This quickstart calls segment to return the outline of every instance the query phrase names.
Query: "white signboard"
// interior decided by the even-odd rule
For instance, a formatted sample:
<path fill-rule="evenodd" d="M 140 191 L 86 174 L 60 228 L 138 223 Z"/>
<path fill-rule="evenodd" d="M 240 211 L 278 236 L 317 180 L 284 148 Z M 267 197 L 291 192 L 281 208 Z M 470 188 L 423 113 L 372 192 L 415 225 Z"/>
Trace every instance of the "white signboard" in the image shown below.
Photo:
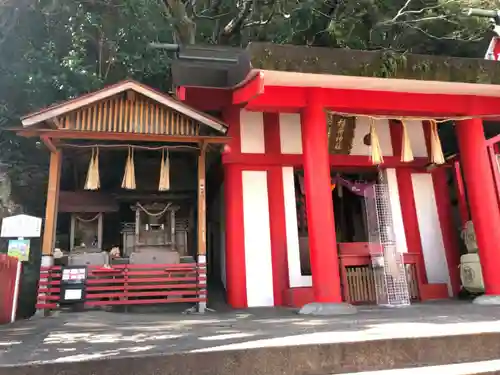
<path fill-rule="evenodd" d="M 15 216 L 7 217 L 2 220 L 1 231 L 0 237 L 15 238 L 23 237 L 26 238 L 40 237 L 41 231 L 42 219 L 37 217 L 26 215 L 20 214 Z"/>

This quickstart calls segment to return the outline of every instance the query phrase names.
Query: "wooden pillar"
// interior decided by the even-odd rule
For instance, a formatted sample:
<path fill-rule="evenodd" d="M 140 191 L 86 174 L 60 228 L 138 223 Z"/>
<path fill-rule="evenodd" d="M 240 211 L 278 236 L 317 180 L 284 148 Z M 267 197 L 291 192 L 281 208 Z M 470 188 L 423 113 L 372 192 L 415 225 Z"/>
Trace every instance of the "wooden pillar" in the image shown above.
<path fill-rule="evenodd" d="M 59 195 L 60 176 L 61 172 L 62 156 L 61 150 L 57 150 L 52 152 L 51 153 L 50 158 L 49 175 L 46 208 L 44 230 L 42 248 L 42 254 L 45 256 L 51 256 L 53 252 L 56 232 Z"/>
<path fill-rule="evenodd" d="M 206 148 L 203 144 L 198 159 L 198 233 L 198 255 L 206 255 L 206 185 Z"/>
<path fill-rule="evenodd" d="M 40 276 L 40 282 L 48 282 L 48 277 L 46 272 L 44 272 L 44 268 L 53 266 L 53 252 L 57 225 L 57 221 L 59 194 L 60 176 L 61 172 L 62 156 L 61 150 L 56 150 L 51 152 L 50 157 L 49 174 L 47 194 L 45 219 L 42 246 L 42 254 Z M 37 310 L 37 314 L 43 316 L 47 316 L 50 314 L 50 310 L 42 310 Z M 38 293 L 38 301 L 42 303 L 45 302 L 44 293 Z"/>
<path fill-rule="evenodd" d="M 98 237 L 97 235 L 98 241 L 98 245 L 97 245 L 100 250 L 103 251 L 103 212 L 99 213 L 98 222 Z"/>
<path fill-rule="evenodd" d="M 198 312 L 203 312 L 206 310 L 207 298 L 206 282 L 207 270 L 206 252 L 207 248 L 206 243 L 206 144 L 202 143 L 198 160 L 198 197 L 197 201 L 198 209 L 198 217 L 197 240 L 198 244 L 197 249 L 198 260 L 197 260 L 199 269 L 198 273 L 199 281 L 198 286 L 200 290 L 199 293 L 200 302 L 198 304 Z"/>
<path fill-rule="evenodd" d="M 70 231 L 70 244 L 69 249 L 70 253 L 74 248 L 75 246 L 75 240 L 76 222 L 76 214 L 74 213 L 71 214 Z"/>

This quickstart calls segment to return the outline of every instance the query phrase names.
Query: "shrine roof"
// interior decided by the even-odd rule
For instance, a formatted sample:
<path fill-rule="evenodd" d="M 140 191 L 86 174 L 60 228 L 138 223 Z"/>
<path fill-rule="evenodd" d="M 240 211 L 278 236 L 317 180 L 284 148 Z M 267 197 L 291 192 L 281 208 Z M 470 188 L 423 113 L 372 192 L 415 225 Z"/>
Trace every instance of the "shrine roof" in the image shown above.
<path fill-rule="evenodd" d="M 114 96 L 128 91 L 132 91 L 144 96 L 152 101 L 169 108 L 200 123 L 218 131 L 224 135 L 227 131 L 227 125 L 218 119 L 195 109 L 171 97 L 152 88 L 132 80 L 125 80 L 112 85 L 108 86 L 100 90 L 82 95 L 64 102 L 58 103 L 30 114 L 21 118 L 22 125 L 26 128 L 51 120 L 68 113 L 110 98 Z"/>
<path fill-rule="evenodd" d="M 249 110 L 293 112 L 307 104 L 304 94 L 308 88 L 320 88 L 326 98 L 325 107 L 345 113 L 359 113 L 379 115 L 443 117 L 478 116 L 497 117 L 500 104 L 500 64 L 496 61 L 479 59 L 392 53 L 387 51 L 364 51 L 318 47 L 283 45 L 256 42 L 237 53 L 233 51 L 232 63 L 222 63 L 218 60 L 201 62 L 197 58 L 201 47 L 185 47 L 185 57 L 174 61 L 173 79 L 177 87 L 177 98 L 203 110 L 218 110 L 230 105 L 241 105 Z M 221 56 L 228 53 L 224 48 L 220 47 Z M 333 89 L 336 93 L 326 91 L 321 89 Z M 209 52 L 218 56 L 212 48 Z"/>
<path fill-rule="evenodd" d="M 497 61 L 487 60 L 480 58 L 469 58 L 442 56 L 414 54 L 401 54 L 389 51 L 366 51 L 346 49 L 272 44 L 272 43 L 249 43 L 247 50 L 253 69 L 348 76 L 388 78 L 430 81 L 494 84 L 500 84 L 500 65 Z"/>
<path fill-rule="evenodd" d="M 359 76 L 339 75 L 320 73 L 310 73 L 269 70 L 258 70 L 256 69 L 251 71 L 251 77 L 259 73 L 261 74 L 264 86 L 289 87 L 309 87 L 343 89 L 356 89 L 362 91 L 369 91 L 403 93 L 428 94 L 461 95 L 500 97 L 500 86 L 493 84 L 482 84 L 462 82 L 432 81 L 413 79 L 387 78 Z"/>
<path fill-rule="evenodd" d="M 500 64 L 496 61 L 474 58 L 465 58 L 410 54 L 401 54 L 385 51 L 366 51 L 290 45 L 280 45 L 269 43 L 251 43 L 247 48 L 251 61 L 252 71 L 262 71 L 265 86 L 302 87 L 314 87 L 425 94 L 444 94 L 500 97 Z"/>

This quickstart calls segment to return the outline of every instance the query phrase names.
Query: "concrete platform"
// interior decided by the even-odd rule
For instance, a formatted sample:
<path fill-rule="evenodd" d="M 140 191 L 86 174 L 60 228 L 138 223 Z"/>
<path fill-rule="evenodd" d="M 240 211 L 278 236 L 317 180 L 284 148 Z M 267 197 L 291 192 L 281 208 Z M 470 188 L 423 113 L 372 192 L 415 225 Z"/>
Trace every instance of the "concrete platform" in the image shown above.
<path fill-rule="evenodd" d="M 35 319 L 0 328 L 0 375 L 71 374 L 184 374 L 288 374 L 323 374 L 396 369 L 428 365 L 435 366 L 466 362 L 492 361 L 500 357 L 500 307 L 475 305 L 465 302 L 446 302 L 422 304 L 400 309 L 360 308 L 357 315 L 330 317 L 298 316 L 294 310 L 278 309 L 262 309 L 221 313 L 209 313 L 203 316 L 158 313 L 109 313 L 105 312 L 63 313 L 56 317 Z M 81 362 L 76 367 L 72 362 Z"/>

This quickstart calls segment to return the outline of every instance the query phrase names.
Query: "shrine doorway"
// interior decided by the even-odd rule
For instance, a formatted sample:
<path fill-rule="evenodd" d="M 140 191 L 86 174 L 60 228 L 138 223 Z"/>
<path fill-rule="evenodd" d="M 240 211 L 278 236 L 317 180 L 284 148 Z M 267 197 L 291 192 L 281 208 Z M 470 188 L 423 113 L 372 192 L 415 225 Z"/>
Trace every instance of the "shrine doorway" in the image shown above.
<path fill-rule="evenodd" d="M 377 182 L 378 172 L 375 168 L 367 168 L 363 169 L 339 170 L 332 169 L 331 174 L 331 180 L 332 198 L 334 210 L 336 238 L 338 244 L 351 243 L 366 243 L 369 241 L 368 236 L 364 190 L 369 188 Z M 298 230 L 299 234 L 299 245 L 301 257 L 301 269 L 302 275 L 306 276 L 311 275 L 308 241 L 308 231 L 306 201 L 304 191 L 302 170 L 295 170 L 295 186 Z"/>

